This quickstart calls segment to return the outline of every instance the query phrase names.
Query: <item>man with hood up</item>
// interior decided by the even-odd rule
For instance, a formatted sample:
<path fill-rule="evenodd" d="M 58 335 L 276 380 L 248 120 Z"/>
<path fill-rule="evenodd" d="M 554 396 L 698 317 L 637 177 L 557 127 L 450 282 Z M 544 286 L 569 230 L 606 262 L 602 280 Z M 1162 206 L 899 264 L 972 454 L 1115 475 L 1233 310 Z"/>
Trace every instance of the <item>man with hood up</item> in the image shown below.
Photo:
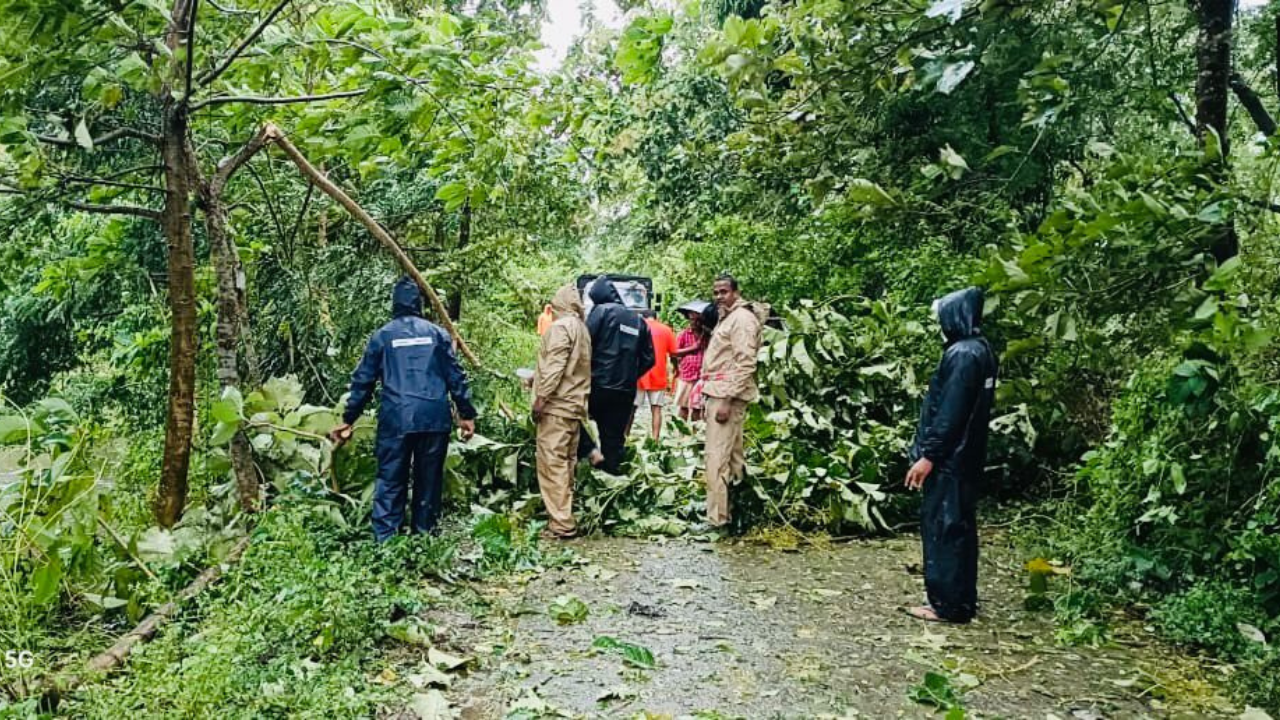
<path fill-rule="evenodd" d="M 907 611 L 922 620 L 966 623 L 977 613 L 978 536 L 976 522 L 976 504 L 982 480 L 988 435 L 988 423 L 993 402 L 998 368 L 996 356 L 980 329 L 984 299 L 982 289 L 972 287 L 946 295 L 933 305 L 947 346 L 929 385 L 911 455 L 912 464 L 905 481 L 907 488 L 923 491 L 921 535 L 923 543 L 924 571 L 928 604 Z"/>
<path fill-rule="evenodd" d="M 621 474 L 626 432 L 631 417 L 639 378 L 655 365 L 655 354 L 648 326 L 638 314 L 624 305 L 616 287 L 606 279 L 601 278 L 592 283 L 587 295 L 593 304 L 587 322 L 592 352 L 591 388 L 589 402 L 589 416 L 596 422 L 600 437 L 599 451 L 603 454 L 602 469 L 613 475 Z M 578 457 L 589 457 L 597 448 L 584 429 L 580 436 Z"/>
<path fill-rule="evenodd" d="M 755 375 L 758 355 L 762 340 L 762 328 L 769 315 L 768 304 L 748 302 L 742 297 L 737 279 L 724 272 L 714 281 L 713 294 L 719 318 L 714 325 L 704 357 L 702 372 L 702 393 L 705 397 L 706 425 L 706 501 L 707 523 L 713 529 L 721 528 L 731 521 L 729 485 L 741 480 L 745 469 L 744 428 L 747 406 L 759 398 Z"/>
<path fill-rule="evenodd" d="M 545 534 L 555 538 L 569 538 L 576 534 L 576 525 L 572 512 L 573 483 L 581 424 L 586 415 L 591 381 L 591 340 L 583 318 L 583 306 L 575 285 L 569 283 L 558 290 L 550 304 L 555 318 L 542 337 L 534 380 L 533 419 L 537 426 L 536 455 L 538 482 L 549 520 Z"/>
<path fill-rule="evenodd" d="M 352 424 L 360 417 L 378 381 L 382 384 L 376 439 L 377 472 L 371 522 L 379 543 L 397 535 L 403 522 L 408 492 L 408 479 L 412 477 L 411 532 L 416 533 L 434 532 L 442 503 L 444 468 L 453 421 L 449 399 L 456 407 L 464 440 L 474 435 L 475 410 L 465 374 L 458 363 L 449 333 L 422 317 L 422 296 L 414 279 L 402 276 L 393 289 L 392 320 L 372 334 L 360 363 L 353 374 L 343 422 L 331 432 L 331 437 L 338 446 L 350 439 Z"/>

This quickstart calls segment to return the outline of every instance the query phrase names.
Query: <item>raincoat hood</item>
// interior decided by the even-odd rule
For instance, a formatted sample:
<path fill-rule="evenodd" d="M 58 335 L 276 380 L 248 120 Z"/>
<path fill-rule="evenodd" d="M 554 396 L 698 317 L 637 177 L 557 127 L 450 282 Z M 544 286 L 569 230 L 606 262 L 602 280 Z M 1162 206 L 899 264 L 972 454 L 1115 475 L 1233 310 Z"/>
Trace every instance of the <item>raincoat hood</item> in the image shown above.
<path fill-rule="evenodd" d="M 552 300 L 551 304 L 547 306 L 557 319 L 562 317 L 575 316 L 579 318 L 583 316 L 584 308 L 581 298 L 574 284 L 570 283 L 563 286 L 557 291 Z"/>
<path fill-rule="evenodd" d="M 611 303 L 615 303 L 622 304 L 622 299 L 617 290 L 611 282 L 601 280 L 597 280 L 592 285 L 588 295 L 594 305 L 601 305 Z"/>
<path fill-rule="evenodd" d="M 397 281 L 392 294 L 392 311 L 393 317 L 416 316 L 422 316 L 422 298 L 420 289 L 414 280 L 408 276 L 403 276 Z"/>
<path fill-rule="evenodd" d="M 984 294 L 981 288 L 971 287 L 948 294 L 937 301 L 937 316 L 944 335 L 948 343 L 953 343 L 963 339 L 981 335 L 981 328 Z"/>

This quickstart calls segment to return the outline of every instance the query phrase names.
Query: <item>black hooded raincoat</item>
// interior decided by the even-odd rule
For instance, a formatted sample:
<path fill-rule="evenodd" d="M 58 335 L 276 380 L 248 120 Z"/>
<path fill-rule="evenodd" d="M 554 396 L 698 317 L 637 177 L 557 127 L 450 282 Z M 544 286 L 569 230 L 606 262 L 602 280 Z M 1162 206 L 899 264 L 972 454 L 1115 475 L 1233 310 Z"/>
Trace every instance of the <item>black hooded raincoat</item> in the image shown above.
<path fill-rule="evenodd" d="M 936 613 L 949 620 L 964 622 L 976 615 L 978 543 L 975 506 L 980 491 L 998 367 L 995 354 L 980 330 L 984 297 L 980 288 L 970 288 L 946 295 L 938 302 L 938 317 L 947 343 L 942 359 L 930 383 L 912 451 L 912 461 L 927 457 L 935 465 L 923 488 L 922 525 L 925 582 L 929 602 Z"/>

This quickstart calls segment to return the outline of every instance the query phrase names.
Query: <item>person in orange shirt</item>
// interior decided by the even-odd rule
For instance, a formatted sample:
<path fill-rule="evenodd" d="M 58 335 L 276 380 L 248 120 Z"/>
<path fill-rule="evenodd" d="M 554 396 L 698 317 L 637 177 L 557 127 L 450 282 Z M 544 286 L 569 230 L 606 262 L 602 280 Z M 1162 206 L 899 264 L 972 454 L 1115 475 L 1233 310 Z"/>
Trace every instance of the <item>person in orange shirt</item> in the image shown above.
<path fill-rule="evenodd" d="M 553 309 L 551 304 L 547 304 L 544 308 L 543 312 L 539 317 L 537 323 L 537 332 L 539 336 L 545 335 L 548 329 L 555 320 Z"/>
<path fill-rule="evenodd" d="M 652 417 L 652 437 L 656 440 L 660 439 L 662 423 L 662 412 L 667 400 L 667 390 L 670 385 L 669 378 L 669 359 L 677 350 L 676 338 L 672 328 L 660 321 L 652 310 L 642 310 L 641 314 L 649 328 L 652 339 L 655 359 L 655 365 L 638 380 L 635 407 L 637 411 L 649 406 Z"/>

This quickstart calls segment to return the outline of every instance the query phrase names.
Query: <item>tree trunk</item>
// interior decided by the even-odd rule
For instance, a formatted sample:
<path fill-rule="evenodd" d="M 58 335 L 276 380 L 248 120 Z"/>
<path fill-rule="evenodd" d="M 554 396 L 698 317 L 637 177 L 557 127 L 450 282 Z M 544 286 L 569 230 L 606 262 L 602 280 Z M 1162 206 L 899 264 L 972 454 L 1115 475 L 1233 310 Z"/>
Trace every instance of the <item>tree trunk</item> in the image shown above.
<path fill-rule="evenodd" d="M 217 375 L 221 388 L 233 387 L 239 389 L 241 381 L 237 348 L 240 338 L 240 297 L 235 247 L 227 229 L 226 209 L 221 196 L 222 184 L 216 179 L 201 188 L 205 222 L 218 287 L 216 337 Z M 259 507 L 260 489 L 249 442 L 242 430 L 234 435 L 230 444 L 230 456 L 241 508 L 245 512 L 255 512 Z"/>
<path fill-rule="evenodd" d="M 168 297 L 172 325 L 169 386 L 165 441 L 160 478 L 153 510 L 161 527 L 171 527 L 180 519 L 185 508 L 194 421 L 195 369 L 197 339 L 194 252 L 190 212 L 191 184 L 195 173 L 188 142 L 189 123 L 186 103 L 174 98 L 175 80 L 180 79 L 181 71 L 176 68 L 162 90 L 161 151 L 165 189 L 161 223 L 167 243 Z M 184 0 L 176 0 L 165 43 L 174 51 L 183 43 L 193 6 Z"/>
<path fill-rule="evenodd" d="M 1228 103 L 1232 70 L 1232 29 L 1236 8 L 1236 0 L 1190 0 L 1197 19 L 1198 31 L 1196 50 L 1197 72 L 1195 88 L 1196 96 L 1196 129 L 1201 140 L 1207 142 L 1210 129 L 1220 141 L 1221 157 L 1211 170 L 1216 181 L 1225 185 L 1229 166 L 1228 117 Z M 1238 243 L 1233 222 L 1229 220 L 1226 226 L 1215 234 L 1210 246 L 1210 251 L 1218 261 L 1222 262 L 1238 253 Z"/>
<path fill-rule="evenodd" d="M 467 248 L 470 242 L 472 229 L 473 212 L 469 199 L 463 203 L 460 219 L 457 250 L 459 254 Z M 448 299 L 448 312 L 451 320 L 459 322 L 461 313 L 463 296 L 463 281 L 461 277 L 453 284 L 453 290 Z"/>

